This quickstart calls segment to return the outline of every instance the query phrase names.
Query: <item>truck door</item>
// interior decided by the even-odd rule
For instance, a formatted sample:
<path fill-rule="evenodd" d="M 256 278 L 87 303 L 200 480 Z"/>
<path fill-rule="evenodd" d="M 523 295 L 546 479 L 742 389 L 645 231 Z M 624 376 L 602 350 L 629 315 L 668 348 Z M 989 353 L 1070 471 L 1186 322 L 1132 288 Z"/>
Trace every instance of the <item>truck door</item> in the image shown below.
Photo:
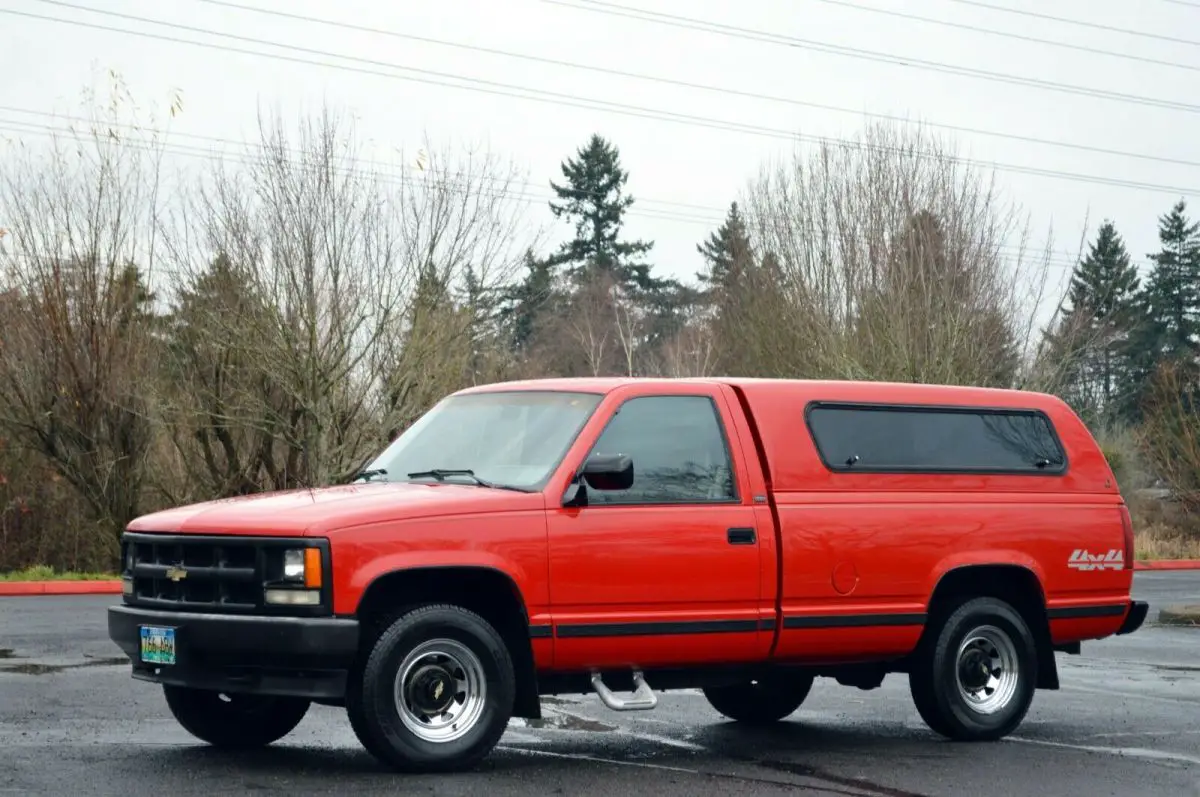
<path fill-rule="evenodd" d="M 555 667 L 647 667 L 752 660 L 767 657 L 773 633 L 773 605 L 764 598 L 762 536 L 773 534 L 768 515 L 762 528 L 748 487 L 747 464 L 726 397 L 718 386 L 669 387 L 651 394 L 629 391 L 592 440 L 580 440 L 568 465 L 575 469 L 587 456 L 624 454 L 632 458 L 635 478 L 630 489 L 615 491 L 588 490 L 587 506 L 565 507 L 551 503 L 548 513 L 550 596 L 555 624 Z"/>

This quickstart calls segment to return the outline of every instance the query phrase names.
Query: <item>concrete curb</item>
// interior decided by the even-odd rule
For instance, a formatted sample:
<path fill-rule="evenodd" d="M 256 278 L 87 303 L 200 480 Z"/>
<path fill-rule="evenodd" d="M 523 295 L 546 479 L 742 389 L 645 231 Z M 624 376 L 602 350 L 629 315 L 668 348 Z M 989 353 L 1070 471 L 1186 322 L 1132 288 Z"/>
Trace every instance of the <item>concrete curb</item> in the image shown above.
<path fill-rule="evenodd" d="M 0 597 L 32 596 L 39 595 L 120 595 L 122 590 L 121 580 L 64 581 L 0 582 Z"/>
<path fill-rule="evenodd" d="M 1190 606 L 1171 606 L 1161 609 L 1158 615 L 1156 624 L 1160 625 L 1190 627 L 1200 627 L 1200 605 L 1192 605 Z"/>
<path fill-rule="evenodd" d="M 122 585 L 119 580 L 73 581 L 57 581 L 0 582 L 0 597 L 31 596 L 40 595 L 121 595 Z M 1200 570 L 1200 560 L 1155 560 L 1151 561 L 1137 560 L 1134 565 L 1134 571 L 1167 571 Z"/>

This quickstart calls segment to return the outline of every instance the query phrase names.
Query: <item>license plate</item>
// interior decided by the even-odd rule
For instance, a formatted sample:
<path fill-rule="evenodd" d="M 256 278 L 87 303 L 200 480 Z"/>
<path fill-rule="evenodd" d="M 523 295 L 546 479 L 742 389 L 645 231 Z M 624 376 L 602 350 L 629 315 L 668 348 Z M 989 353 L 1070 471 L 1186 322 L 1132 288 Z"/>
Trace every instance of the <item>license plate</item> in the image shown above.
<path fill-rule="evenodd" d="M 140 655 L 143 662 L 152 664 L 175 665 L 176 659 L 175 628 L 140 626 Z"/>

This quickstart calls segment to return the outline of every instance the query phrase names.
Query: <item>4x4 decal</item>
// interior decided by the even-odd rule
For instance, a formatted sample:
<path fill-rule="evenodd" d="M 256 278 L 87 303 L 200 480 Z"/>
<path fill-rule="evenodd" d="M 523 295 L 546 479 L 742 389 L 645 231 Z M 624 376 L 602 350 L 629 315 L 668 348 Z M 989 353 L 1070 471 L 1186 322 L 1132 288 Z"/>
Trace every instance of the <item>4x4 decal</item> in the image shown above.
<path fill-rule="evenodd" d="M 1068 559 L 1068 567 L 1082 571 L 1105 570 L 1105 569 L 1118 570 L 1124 569 L 1124 558 L 1123 551 L 1118 549 L 1111 549 L 1105 554 L 1092 554 L 1086 549 L 1075 549 Z"/>

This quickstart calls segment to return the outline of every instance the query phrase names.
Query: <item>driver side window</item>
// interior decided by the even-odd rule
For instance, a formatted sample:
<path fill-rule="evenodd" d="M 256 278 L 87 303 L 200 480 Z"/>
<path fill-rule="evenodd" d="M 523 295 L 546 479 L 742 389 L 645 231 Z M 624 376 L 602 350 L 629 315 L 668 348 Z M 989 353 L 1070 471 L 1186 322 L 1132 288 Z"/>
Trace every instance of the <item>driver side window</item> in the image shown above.
<path fill-rule="evenodd" d="M 738 501 L 729 450 L 716 407 L 711 398 L 700 396 L 651 396 L 631 399 L 622 405 L 602 433 L 589 455 L 628 455 L 633 459 L 634 483 L 628 490 L 608 491 L 588 490 L 588 503 L 594 505 L 727 503 Z"/>

